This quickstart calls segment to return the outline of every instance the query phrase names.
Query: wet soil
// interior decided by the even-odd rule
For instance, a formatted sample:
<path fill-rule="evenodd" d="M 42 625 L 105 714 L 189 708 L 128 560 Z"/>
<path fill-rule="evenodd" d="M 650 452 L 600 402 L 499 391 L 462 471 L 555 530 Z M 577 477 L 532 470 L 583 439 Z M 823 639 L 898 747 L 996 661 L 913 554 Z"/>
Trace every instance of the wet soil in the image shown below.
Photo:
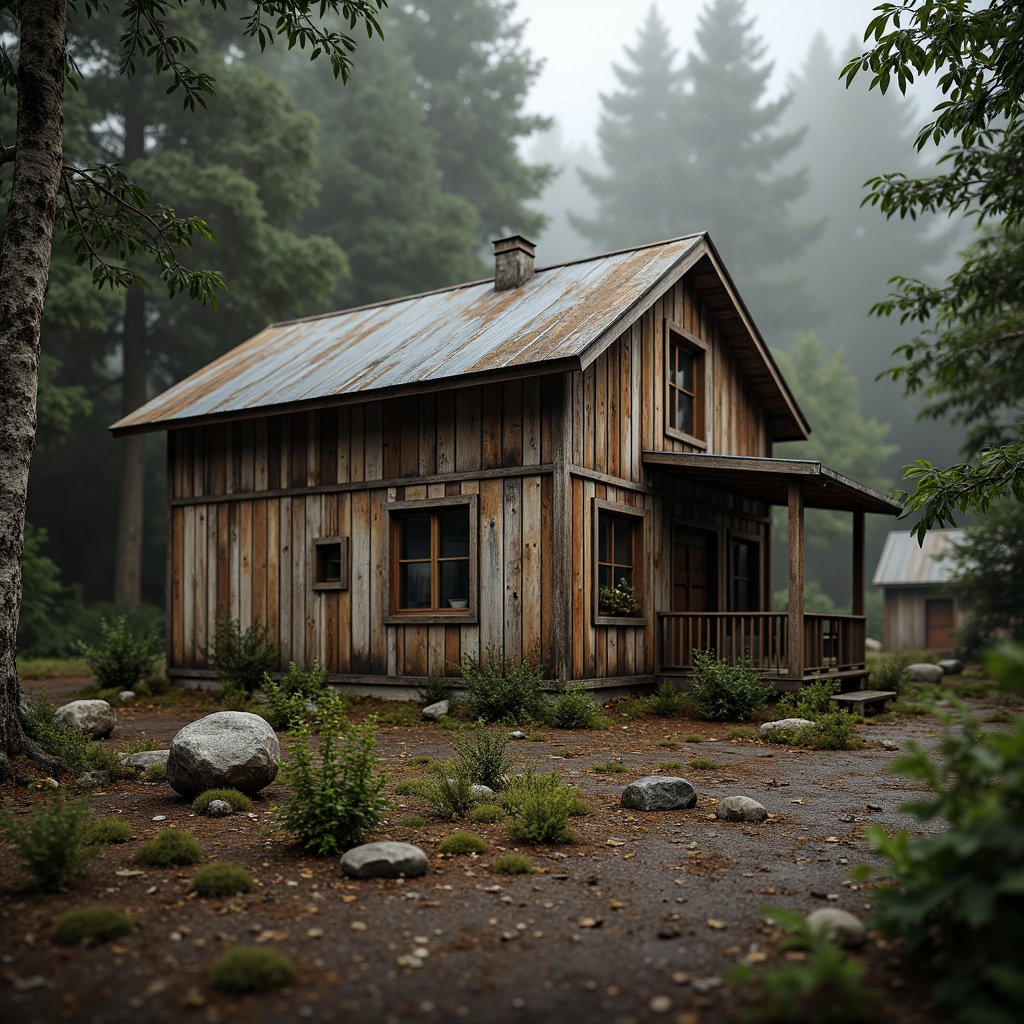
<path fill-rule="evenodd" d="M 493 858 L 513 848 L 501 824 L 469 826 L 487 841 L 487 854 L 447 858 L 436 853 L 442 838 L 466 824 L 431 820 L 419 827 L 399 827 L 400 818 L 430 813 L 418 798 L 393 794 L 396 783 L 424 773 L 411 758 L 452 754 L 452 733 L 432 723 L 378 727 L 378 746 L 394 806 L 375 837 L 416 843 L 430 855 L 430 872 L 418 879 L 351 881 L 341 873 L 337 857 L 317 859 L 268 829 L 270 805 L 285 791 L 277 784 L 264 790 L 250 812 L 215 821 L 198 815 L 164 783 L 116 782 L 88 794 L 96 813 L 122 816 L 132 825 L 132 841 L 105 849 L 71 888 L 54 896 L 35 893 L 15 867 L 13 849 L 0 845 L 0 1019 L 15 1024 L 193 1021 L 202 1023 L 353 1020 L 362 1022 L 547 1021 L 696 1024 L 743 1019 L 746 995 L 726 980 L 730 968 L 744 958 L 760 966 L 779 961 L 778 932 L 765 921 L 763 907 L 772 903 L 804 913 L 829 904 L 869 917 L 873 888 L 848 878 L 852 866 L 875 860 L 862 835 L 867 825 L 920 830 L 922 825 L 899 810 L 923 788 L 886 770 L 897 754 L 882 744 L 934 743 L 941 726 L 932 718 L 906 716 L 860 725 L 861 750 L 808 752 L 727 737 L 731 727 L 677 718 L 616 719 L 609 730 L 582 732 L 546 728 L 511 746 L 518 766 L 532 761 L 580 786 L 593 812 L 574 821 L 578 842 L 555 847 L 518 848 L 533 858 L 535 873 L 512 878 L 491 872 Z M 186 829 L 201 839 L 205 862 L 234 861 L 247 866 L 257 883 L 254 892 L 229 899 L 199 899 L 188 893 L 193 869 L 146 869 L 133 860 L 140 845 L 166 826 Z M 290 987 L 259 996 L 227 997 L 209 989 L 206 973 L 220 954 L 237 944 L 270 944 L 295 960 L 298 978 Z M 879 1019 L 936 1023 L 947 1018 L 928 1003 L 925 985 L 882 938 L 875 933 L 858 956 L 884 998 Z M 99 901 L 114 904 L 138 922 L 127 938 L 89 948 L 54 945 L 53 924 L 64 911 Z M 164 746 L 184 723 L 216 709 L 209 696 L 198 695 L 172 707 L 138 706 L 122 709 L 111 744 L 145 735 Z M 645 814 L 619 808 L 620 792 L 630 779 L 656 773 L 686 776 L 699 792 L 696 809 Z M 756 825 L 715 820 L 714 802 L 731 794 L 746 794 L 766 805 L 770 820 Z M 34 769 L 22 761 L 22 779 L 4 792 L 22 809 L 30 800 L 23 781 Z M 68 700 L 76 687 L 49 685 L 56 701 Z M 691 768 L 694 757 L 717 762 L 717 768 Z M 593 770 L 613 762 L 626 771 Z"/>

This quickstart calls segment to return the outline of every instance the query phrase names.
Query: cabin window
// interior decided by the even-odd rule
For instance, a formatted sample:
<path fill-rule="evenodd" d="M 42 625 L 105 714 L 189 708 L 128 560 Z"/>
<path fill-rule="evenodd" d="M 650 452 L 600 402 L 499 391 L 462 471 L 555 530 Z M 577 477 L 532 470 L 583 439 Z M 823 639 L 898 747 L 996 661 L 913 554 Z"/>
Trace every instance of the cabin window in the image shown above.
<path fill-rule="evenodd" d="M 390 526 L 391 560 L 389 579 L 389 621 L 408 621 L 423 616 L 470 621 L 475 619 L 476 573 L 476 543 L 472 526 L 476 522 L 475 501 L 466 498 L 457 500 L 441 499 L 392 503 L 387 508 Z"/>
<path fill-rule="evenodd" d="M 707 346 L 698 338 L 667 320 L 665 326 L 666 345 L 665 360 L 665 430 L 667 435 L 705 449 L 708 439 L 706 416 L 706 358 Z"/>
<path fill-rule="evenodd" d="M 761 598 L 760 543 L 756 540 L 733 537 L 730 544 L 730 590 L 731 610 L 735 612 L 749 612 L 761 610 Z"/>
<path fill-rule="evenodd" d="M 313 590 L 341 590 L 348 589 L 349 571 L 349 555 L 348 538 L 340 537 L 329 537 L 313 540 Z"/>
<path fill-rule="evenodd" d="M 599 623 L 615 620 L 625 619 L 631 622 L 644 621 L 644 531 L 647 514 L 643 511 L 601 500 L 595 498 L 594 521 L 594 620 Z"/>

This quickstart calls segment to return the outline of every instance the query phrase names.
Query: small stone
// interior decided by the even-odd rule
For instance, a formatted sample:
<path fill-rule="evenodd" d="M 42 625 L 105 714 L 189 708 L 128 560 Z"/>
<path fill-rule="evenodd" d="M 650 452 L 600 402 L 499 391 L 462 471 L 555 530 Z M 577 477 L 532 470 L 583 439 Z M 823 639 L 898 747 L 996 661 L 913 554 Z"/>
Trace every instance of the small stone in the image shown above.
<path fill-rule="evenodd" d="M 620 807 L 648 811 L 676 810 L 693 808 L 697 802 L 697 794 L 695 788 L 685 779 L 667 776 L 647 776 L 634 781 L 625 787 L 620 800 Z"/>
<path fill-rule="evenodd" d="M 209 817 L 220 818 L 230 816 L 233 812 L 231 805 L 226 800 L 216 799 L 209 802 L 206 813 Z"/>
<path fill-rule="evenodd" d="M 759 822 L 767 819 L 768 813 L 764 806 L 751 798 L 740 795 L 733 795 L 719 801 L 715 808 L 715 816 L 720 819 L 731 821 L 750 822 Z"/>
<path fill-rule="evenodd" d="M 881 742 L 882 747 L 888 751 L 899 751 L 900 749 L 899 745 L 892 741 L 884 738 Z"/>
<path fill-rule="evenodd" d="M 433 721 L 438 721 L 447 716 L 450 710 L 450 702 L 447 700 L 443 700 L 424 707 L 421 712 L 421 716 L 424 720 Z"/>
<path fill-rule="evenodd" d="M 672 1000 L 667 996 L 663 995 L 659 995 L 651 998 L 648 1005 L 650 1009 L 653 1013 L 661 1014 L 668 1013 L 672 1007 Z"/>
<path fill-rule="evenodd" d="M 357 878 L 383 877 L 388 878 L 419 876 L 427 872 L 428 866 L 427 856 L 423 850 L 413 844 L 388 841 L 382 841 L 358 846 L 346 852 L 341 861 L 341 867 L 345 874 Z"/>
<path fill-rule="evenodd" d="M 527 739 L 527 735 L 520 730 L 516 730 L 509 733 L 509 739 L 517 741 Z"/>
<path fill-rule="evenodd" d="M 136 692 L 130 690 L 119 691 L 118 698 L 122 704 L 129 704 L 135 701 L 136 697 Z"/>
<path fill-rule="evenodd" d="M 821 934 L 827 941 L 852 948 L 862 946 L 866 938 L 866 930 L 864 925 L 856 916 L 838 908 L 826 907 L 814 911 L 805 918 L 811 931 Z"/>
<path fill-rule="evenodd" d="M 942 666 L 923 663 L 916 663 L 907 666 L 906 672 L 911 680 L 935 684 L 940 682 L 944 674 Z"/>
<path fill-rule="evenodd" d="M 866 806 L 869 811 L 882 811 L 882 806 L 874 803 L 868 803 Z"/>

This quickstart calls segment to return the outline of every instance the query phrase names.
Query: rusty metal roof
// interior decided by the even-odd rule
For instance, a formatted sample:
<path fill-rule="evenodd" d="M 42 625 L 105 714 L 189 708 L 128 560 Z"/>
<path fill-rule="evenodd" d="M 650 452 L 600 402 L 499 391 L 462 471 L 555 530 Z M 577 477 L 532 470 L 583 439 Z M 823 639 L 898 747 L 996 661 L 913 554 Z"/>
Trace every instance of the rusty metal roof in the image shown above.
<path fill-rule="evenodd" d="M 119 434 L 286 411 L 297 407 L 378 397 L 472 381 L 583 368 L 703 256 L 719 266 L 714 248 L 704 233 L 535 271 L 535 276 L 519 287 L 496 293 L 490 279 L 379 304 L 272 325 L 114 424 L 111 429 Z M 806 437 L 806 423 L 752 323 L 738 342 L 769 371 L 759 389 L 777 425 L 776 436 Z M 720 272 L 722 288 L 732 289 L 726 273 Z"/>
<path fill-rule="evenodd" d="M 949 579 L 953 568 L 951 556 L 953 545 L 963 540 L 963 531 L 959 529 L 931 530 L 926 534 L 922 545 L 908 532 L 889 532 L 872 581 L 875 586 L 923 586 L 946 583 Z"/>

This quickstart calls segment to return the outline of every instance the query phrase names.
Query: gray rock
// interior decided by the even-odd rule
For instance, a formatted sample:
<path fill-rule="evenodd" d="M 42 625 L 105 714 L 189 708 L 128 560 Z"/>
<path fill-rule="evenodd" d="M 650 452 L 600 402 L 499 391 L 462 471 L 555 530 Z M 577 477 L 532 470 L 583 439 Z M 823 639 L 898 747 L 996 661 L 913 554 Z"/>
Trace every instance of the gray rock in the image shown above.
<path fill-rule="evenodd" d="M 75 700 L 57 709 L 56 714 L 56 721 L 60 724 L 75 728 L 93 738 L 107 738 L 116 726 L 116 714 L 110 704 L 104 700 Z"/>
<path fill-rule="evenodd" d="M 899 751 L 900 749 L 899 745 L 893 741 L 886 739 L 881 740 L 881 744 L 885 750 L 892 751 Z"/>
<path fill-rule="evenodd" d="M 866 930 L 864 924 L 854 915 L 838 908 L 826 907 L 814 911 L 805 918 L 812 931 L 821 933 L 828 941 L 848 947 L 860 947 L 866 939 Z"/>
<path fill-rule="evenodd" d="M 79 785 L 90 786 L 98 786 L 110 784 L 113 781 L 110 773 L 103 771 L 89 771 L 84 773 L 76 780 Z"/>
<path fill-rule="evenodd" d="M 386 878 L 419 876 L 426 873 L 428 866 L 427 856 L 423 850 L 412 844 L 388 841 L 381 841 L 358 846 L 346 852 L 341 860 L 341 867 L 344 873 L 355 878 L 381 877 Z"/>
<path fill-rule="evenodd" d="M 648 811 L 686 809 L 694 807 L 697 801 L 696 789 L 686 780 L 678 777 L 660 776 L 646 776 L 628 784 L 621 795 L 620 806 L 629 808 Z"/>
<path fill-rule="evenodd" d="M 516 741 L 521 740 L 526 740 L 527 738 L 526 734 L 520 730 L 516 730 L 509 733 L 509 738 Z"/>
<path fill-rule="evenodd" d="M 496 796 L 495 791 L 486 785 L 478 784 L 471 785 L 471 794 L 474 800 L 481 803 L 489 803 L 494 801 Z"/>
<path fill-rule="evenodd" d="M 251 796 L 271 783 L 277 775 L 280 746 L 274 730 L 263 718 L 249 712 L 225 711 L 209 715 L 185 726 L 172 738 L 167 763 L 167 779 L 174 790 L 189 800 L 206 790 L 216 788 L 235 788 Z"/>
<path fill-rule="evenodd" d="M 719 801 L 715 809 L 716 818 L 732 821 L 753 822 L 759 822 L 767 819 L 768 813 L 765 807 L 754 799 L 741 795 L 733 795 Z"/>
<path fill-rule="evenodd" d="M 421 712 L 422 719 L 431 721 L 438 721 L 448 715 L 450 708 L 450 703 L 447 699 L 424 707 Z"/>
<path fill-rule="evenodd" d="M 169 748 L 159 750 L 149 750 L 128 754 L 122 753 L 118 755 L 120 762 L 128 766 L 143 770 L 155 764 L 166 765 L 170 754 Z"/>
<path fill-rule="evenodd" d="M 944 674 L 951 675 L 960 675 L 963 671 L 963 662 L 957 659 L 945 659 L 940 661 L 936 664 L 943 670 Z"/>
<path fill-rule="evenodd" d="M 766 722 L 761 725 L 758 731 L 758 735 L 760 739 L 768 739 L 776 731 L 784 732 L 795 731 L 805 726 L 810 726 L 815 724 L 810 720 L 799 718 L 788 718 L 770 722 Z"/>
<path fill-rule="evenodd" d="M 229 816 L 234 812 L 230 803 L 224 800 L 218 799 L 210 801 L 205 812 L 208 817 L 221 818 Z"/>
<path fill-rule="evenodd" d="M 136 693 L 131 690 L 124 690 L 119 692 L 118 697 L 123 704 L 131 704 L 136 698 Z"/>
<path fill-rule="evenodd" d="M 944 673 L 942 668 L 938 665 L 919 663 L 908 665 L 906 670 L 910 679 L 933 684 L 940 682 Z"/>

